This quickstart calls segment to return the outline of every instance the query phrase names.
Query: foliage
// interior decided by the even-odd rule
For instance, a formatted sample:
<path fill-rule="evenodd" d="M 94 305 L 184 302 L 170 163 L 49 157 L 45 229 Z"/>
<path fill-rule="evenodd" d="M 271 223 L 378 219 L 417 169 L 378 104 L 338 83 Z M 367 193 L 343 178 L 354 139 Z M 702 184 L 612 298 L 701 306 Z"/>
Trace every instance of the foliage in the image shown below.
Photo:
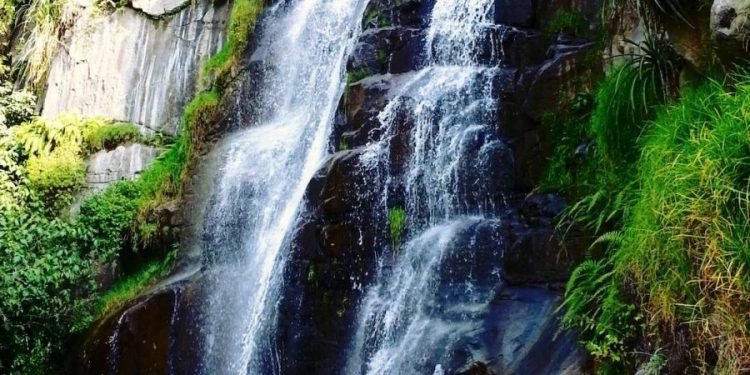
<path fill-rule="evenodd" d="M 64 19 L 63 11 L 68 0 L 31 0 L 25 12 L 24 21 L 25 37 L 20 60 L 23 64 L 24 77 L 38 92 L 42 90 L 52 61 L 56 54 L 60 43 L 59 39 L 68 20 Z"/>
<path fill-rule="evenodd" d="M 0 98 L 12 101 L 14 109 L 3 113 L 10 128 L 0 125 L 0 207 L 4 213 L 0 218 L 0 253 L 0 288 L 0 369 L 0 373 L 15 374 L 58 373 L 54 365 L 61 362 L 63 343 L 104 314 L 109 313 L 140 293 L 169 271 L 175 253 L 142 268 L 101 296 L 95 281 L 97 271 L 125 252 L 125 245 L 139 246 L 157 231 L 165 230 L 149 219 L 154 208 L 180 196 L 189 161 L 196 145 L 204 140 L 207 127 L 217 121 L 221 90 L 231 72 L 238 64 L 263 5 L 261 0 L 234 1 L 226 43 L 221 51 L 206 63 L 204 72 L 212 74 L 211 91 L 201 93 L 184 109 L 182 133 L 136 180 L 119 182 L 85 200 L 76 218 L 60 218 L 56 214 L 82 184 L 83 157 L 102 148 L 111 149 L 122 143 L 136 141 L 164 145 L 160 137 L 144 139 L 132 124 L 115 124 L 99 119 L 82 119 L 72 115 L 64 115 L 53 119 L 29 118 L 32 110 L 27 97 Z M 33 83 L 43 82 L 61 31 L 66 26 L 62 12 L 65 1 L 32 0 L 25 26 L 30 33 L 24 51 L 26 77 Z"/>
<path fill-rule="evenodd" d="M 2 82 L 0 85 L 0 128 L 5 127 L 12 127 L 31 120 L 35 112 L 36 97 L 32 94 L 24 90 L 14 91 L 10 82 Z"/>
<path fill-rule="evenodd" d="M 400 244 L 402 237 L 406 229 L 407 218 L 405 209 L 401 207 L 396 207 L 389 209 L 388 214 L 390 235 L 392 243 L 394 249 Z"/>
<path fill-rule="evenodd" d="M 137 272 L 121 281 L 111 289 L 100 297 L 97 304 L 95 316 L 101 317 L 106 316 L 121 307 L 127 301 L 131 300 L 136 297 L 161 278 L 167 275 L 173 264 L 177 254 L 176 250 L 172 250 L 164 259 L 154 261 L 144 266 Z"/>
<path fill-rule="evenodd" d="M 85 167 L 82 159 L 75 150 L 67 147 L 57 147 L 52 152 L 30 157 L 25 165 L 29 183 L 29 187 L 39 195 L 46 206 L 54 212 L 58 212 L 72 202 L 75 193 L 85 185 Z"/>
<path fill-rule="evenodd" d="M 615 136 L 597 138 L 624 151 L 607 155 L 612 163 L 602 165 L 598 172 L 589 176 L 591 185 L 596 186 L 603 175 L 618 173 L 614 166 L 626 164 L 629 151 L 638 156 L 632 170 L 618 187 L 601 185 L 596 192 L 586 194 L 570 211 L 572 220 L 580 220 L 586 213 L 596 216 L 601 208 L 589 203 L 598 199 L 620 209 L 619 219 L 604 225 L 589 226 L 600 235 L 598 243 L 608 243 L 608 250 L 600 259 L 585 262 L 575 271 L 568 284 L 565 303 L 564 325 L 578 329 L 589 350 L 610 364 L 629 361 L 635 338 L 644 335 L 659 347 L 669 347 L 678 341 L 676 327 L 687 327 L 692 342 L 684 345 L 686 359 L 694 367 L 708 372 L 737 373 L 750 365 L 750 281 L 744 272 L 750 264 L 750 119 L 745 109 L 750 105 L 750 81 L 745 77 L 730 90 L 715 81 L 696 89 L 685 89 L 682 97 L 676 104 L 654 112 L 652 123 L 646 128 L 647 118 L 640 117 L 643 134 L 638 142 Z M 593 116 L 591 126 L 606 131 L 606 127 L 596 123 L 601 117 Z M 613 227 L 617 231 L 603 233 Z"/>
<path fill-rule="evenodd" d="M 591 129 L 597 145 L 609 161 L 628 163 L 638 156 L 636 145 L 645 125 L 655 114 L 654 107 L 665 103 L 676 92 L 679 67 L 679 59 L 669 43 L 663 37 L 650 37 L 640 46 L 641 54 L 614 68 L 598 88 L 595 108 L 592 116 Z"/>
<path fill-rule="evenodd" d="M 27 211 L 6 211 L 0 218 L 0 337 L 0 372 L 11 374 L 47 374 L 49 362 L 57 361 L 63 340 L 69 334 L 81 304 L 85 303 L 80 294 L 88 287 L 87 276 L 91 266 L 90 249 L 90 235 L 85 228 L 58 218 L 50 218 L 40 212 L 40 203 L 33 203 Z"/>
<path fill-rule="evenodd" d="M 631 215 L 623 229 L 624 239 L 615 256 L 617 272 L 628 277 L 641 299 L 649 317 L 649 324 L 653 329 L 669 332 L 668 328 L 686 324 L 690 328 L 696 347 L 713 351 L 717 357 L 715 365 L 700 349 L 690 354 L 696 366 L 725 373 L 737 373 L 750 365 L 750 284 L 745 272 L 750 263 L 750 119 L 746 109 L 750 103 L 750 83 L 742 82 L 732 94 L 716 83 L 685 95 L 678 105 L 665 111 L 657 120 L 645 143 L 639 166 L 640 190 Z"/>
<path fill-rule="evenodd" d="M 86 136 L 86 142 L 91 150 L 94 151 L 104 149 L 111 150 L 122 144 L 133 142 L 137 142 L 142 139 L 139 129 L 136 125 L 129 123 L 115 123 L 110 125 L 98 127 L 89 132 Z"/>
<path fill-rule="evenodd" d="M 621 290 L 621 286 L 611 280 L 614 275 L 611 265 L 605 260 L 588 260 L 579 265 L 569 279 L 564 305 L 566 309 L 562 322 L 563 328 L 575 328 L 584 340 L 586 349 L 596 357 L 603 358 L 615 362 L 622 361 L 632 339 L 639 330 L 637 325 L 638 317 L 635 305 L 625 302 Z"/>
<path fill-rule="evenodd" d="M 565 11 L 561 11 L 556 14 L 546 27 L 545 31 L 549 35 L 554 35 L 559 33 L 576 36 L 584 35 L 589 30 L 589 22 L 583 14 L 579 12 Z"/>
<path fill-rule="evenodd" d="M 372 8 L 367 11 L 363 19 L 363 29 L 376 28 L 381 28 L 390 26 L 390 21 L 387 15 L 383 14 L 380 10 L 373 6 Z"/>
<path fill-rule="evenodd" d="M 371 70 L 367 67 L 363 67 L 356 70 L 347 73 L 347 84 L 351 84 L 352 83 L 357 82 L 371 75 L 373 75 L 372 74 Z"/>

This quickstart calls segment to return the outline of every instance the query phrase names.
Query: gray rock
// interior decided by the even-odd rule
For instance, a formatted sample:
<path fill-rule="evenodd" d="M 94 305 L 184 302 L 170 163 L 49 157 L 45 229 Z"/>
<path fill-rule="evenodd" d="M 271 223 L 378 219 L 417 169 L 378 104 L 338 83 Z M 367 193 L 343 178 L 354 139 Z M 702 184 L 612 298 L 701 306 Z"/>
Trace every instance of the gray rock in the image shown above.
<path fill-rule="evenodd" d="M 132 0 L 132 7 L 142 11 L 151 16 L 157 17 L 174 13 L 189 4 L 190 0 Z"/>
<path fill-rule="evenodd" d="M 750 0 L 715 0 L 711 9 L 711 21 L 710 21 L 712 37 L 719 48 L 722 55 L 728 55 L 734 57 L 743 56 L 747 57 L 748 47 L 748 40 L 750 40 Z"/>
<path fill-rule="evenodd" d="M 113 183 L 122 180 L 132 179 L 145 169 L 158 155 L 160 150 L 156 148 L 139 144 L 132 144 L 127 146 L 120 146 L 111 151 L 102 150 L 93 155 L 87 162 L 87 173 L 86 177 L 88 188 L 93 191 L 100 190 Z"/>
<path fill-rule="evenodd" d="M 74 25 L 69 28 L 63 39 L 63 46 L 52 61 L 42 115 L 53 116 L 65 112 L 75 112 L 83 116 L 96 116 L 141 124 L 143 134 L 159 131 L 169 134 L 177 134 L 182 108 L 193 94 L 198 64 L 220 47 L 226 23 L 227 6 L 214 10 L 209 0 L 200 0 L 166 20 L 154 20 L 133 9 L 125 8 L 103 17 L 93 6 L 67 5 L 74 8 L 69 12 L 78 12 Z"/>

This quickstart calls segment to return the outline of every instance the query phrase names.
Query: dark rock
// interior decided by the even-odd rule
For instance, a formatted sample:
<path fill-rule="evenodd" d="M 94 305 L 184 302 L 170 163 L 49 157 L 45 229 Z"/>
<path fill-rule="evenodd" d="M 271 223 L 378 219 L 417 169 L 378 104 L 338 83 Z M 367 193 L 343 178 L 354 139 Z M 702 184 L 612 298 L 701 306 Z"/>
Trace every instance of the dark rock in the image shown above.
<path fill-rule="evenodd" d="M 283 363 L 282 373 L 299 374 L 331 374 L 340 373 L 344 367 L 347 338 L 352 331 L 356 303 L 361 296 L 362 288 L 375 273 L 375 250 L 383 247 L 379 245 L 380 239 L 387 238 L 386 229 L 381 225 L 383 213 L 375 209 L 377 202 L 372 195 L 372 186 L 367 184 L 360 172 L 359 162 L 363 149 L 355 149 L 334 154 L 317 173 L 306 192 L 307 201 L 300 227 L 293 233 L 289 258 L 285 272 L 285 284 L 284 295 L 279 305 L 279 328 L 277 338 L 288 360 Z"/>
<path fill-rule="evenodd" d="M 523 287 L 509 287 L 498 293 L 485 321 L 487 325 L 484 329 L 482 338 L 486 349 L 491 369 L 500 374 L 582 374 L 588 362 L 588 356 L 576 343 L 576 339 L 572 334 L 559 332 L 557 307 L 561 299 L 558 294 L 545 288 Z"/>
<path fill-rule="evenodd" d="M 94 325 L 80 348 L 73 352 L 67 372 L 71 374 L 157 374 L 176 373 L 183 374 L 194 373 L 198 366 L 200 342 L 195 327 L 196 320 L 193 314 L 195 306 L 195 292 L 185 283 L 177 283 L 159 289 L 132 301 Z"/>
<path fill-rule="evenodd" d="M 562 213 L 566 206 L 565 200 L 561 197 L 551 194 L 536 194 L 527 197 L 520 208 L 522 215 L 526 218 L 544 217 L 551 218 L 555 217 L 561 213 Z"/>
<path fill-rule="evenodd" d="M 417 69 L 423 66 L 424 62 L 424 35 L 420 30 L 401 27 L 386 27 L 367 30 L 361 35 L 348 60 L 347 67 L 350 72 L 365 72 L 371 75 L 389 73 L 401 73 Z"/>
<path fill-rule="evenodd" d="M 494 10 L 494 22 L 498 24 L 521 27 L 532 27 L 534 23 L 536 8 L 535 6 L 536 0 L 496 0 Z"/>
<path fill-rule="evenodd" d="M 582 80 L 589 80 L 597 67 L 586 64 L 586 56 L 594 44 L 588 43 L 576 45 L 558 45 L 554 46 L 553 58 L 538 69 L 529 88 L 524 105 L 527 114 L 534 120 L 540 120 L 544 113 L 554 112 L 559 109 L 559 104 L 564 97 L 574 94 L 571 90 Z"/>

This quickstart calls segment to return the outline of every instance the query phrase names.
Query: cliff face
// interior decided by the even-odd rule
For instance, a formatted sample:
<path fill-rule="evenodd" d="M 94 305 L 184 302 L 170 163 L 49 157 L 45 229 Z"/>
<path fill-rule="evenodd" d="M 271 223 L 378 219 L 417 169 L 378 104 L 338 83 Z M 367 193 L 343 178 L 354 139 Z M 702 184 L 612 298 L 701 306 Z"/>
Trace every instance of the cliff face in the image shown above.
<path fill-rule="evenodd" d="M 209 1 L 157 2 L 136 2 L 131 7 L 122 8 L 105 15 L 91 3 L 81 2 L 70 4 L 66 11 L 74 14 L 71 27 L 66 28 L 62 41 L 64 45 L 51 64 L 42 114 L 50 117 L 65 112 L 75 112 L 86 117 L 96 116 L 138 124 L 144 133 L 160 132 L 174 136 L 178 131 L 183 107 L 193 95 L 199 66 L 209 56 L 218 50 L 222 43 L 227 19 L 227 7 L 214 8 Z M 141 11 L 140 6 L 149 11 Z"/>
<path fill-rule="evenodd" d="M 204 60 L 218 50 L 222 45 L 228 17 L 228 6 L 214 6 L 211 1 L 201 1 L 136 1 L 130 6 L 111 11 L 101 9 L 91 1 L 75 1 L 68 3 L 63 11 L 66 15 L 68 24 L 61 39 L 61 47 L 51 63 L 42 109 L 42 117 L 53 117 L 63 113 L 75 113 L 84 117 L 99 117 L 109 120 L 135 123 L 144 135 L 152 135 L 158 132 L 170 136 L 178 135 L 183 109 L 195 92 L 199 68 Z M 89 191 L 100 190 L 118 180 L 131 179 L 146 168 L 160 153 L 159 149 L 152 146 L 137 144 L 108 151 L 104 150 L 92 156 L 87 166 L 87 180 Z"/>

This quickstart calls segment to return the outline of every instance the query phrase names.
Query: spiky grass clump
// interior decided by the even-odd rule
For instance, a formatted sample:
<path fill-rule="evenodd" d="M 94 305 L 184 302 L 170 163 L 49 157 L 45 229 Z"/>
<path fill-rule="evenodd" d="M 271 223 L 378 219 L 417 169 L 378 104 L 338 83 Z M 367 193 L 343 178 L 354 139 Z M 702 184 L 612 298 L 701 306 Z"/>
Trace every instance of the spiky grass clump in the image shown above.
<path fill-rule="evenodd" d="M 664 347 L 675 357 L 704 372 L 741 373 L 750 366 L 750 281 L 746 271 L 750 265 L 750 115 L 746 110 L 750 105 L 750 81 L 743 81 L 732 92 L 716 82 L 687 93 L 676 105 L 662 110 L 651 124 L 642 139 L 642 149 L 633 177 L 636 184 L 627 188 L 629 197 L 620 203 L 623 208 L 622 229 L 602 236 L 599 240 L 609 242 L 608 254 L 602 260 L 586 262 L 576 270 L 567 287 L 565 323 L 582 331 L 582 335 L 592 353 L 609 362 L 632 362 L 632 341 L 638 333 L 654 347 Z M 681 345 L 674 344 L 686 337 L 691 341 Z M 688 334 L 677 337 L 684 328 Z"/>
<path fill-rule="evenodd" d="M 668 342 L 676 327 L 688 326 L 695 346 L 689 353 L 692 362 L 707 371 L 711 369 L 723 373 L 740 373 L 750 367 L 750 280 L 746 272 L 750 264 L 750 116 L 746 109 L 750 104 L 750 83 L 746 82 L 736 86 L 736 92 L 729 92 L 716 83 L 686 95 L 676 107 L 669 109 L 659 116 L 647 138 L 639 165 L 640 190 L 631 215 L 623 230 L 623 241 L 615 256 L 615 271 L 636 290 L 648 317 L 648 324 Z"/>
<path fill-rule="evenodd" d="M 25 78 L 37 92 L 41 91 L 47 78 L 50 66 L 58 50 L 62 30 L 67 22 L 64 12 L 67 0 L 32 0 L 25 11 L 24 16 L 24 23 L 25 37 L 19 61 L 23 66 L 23 74 Z"/>

